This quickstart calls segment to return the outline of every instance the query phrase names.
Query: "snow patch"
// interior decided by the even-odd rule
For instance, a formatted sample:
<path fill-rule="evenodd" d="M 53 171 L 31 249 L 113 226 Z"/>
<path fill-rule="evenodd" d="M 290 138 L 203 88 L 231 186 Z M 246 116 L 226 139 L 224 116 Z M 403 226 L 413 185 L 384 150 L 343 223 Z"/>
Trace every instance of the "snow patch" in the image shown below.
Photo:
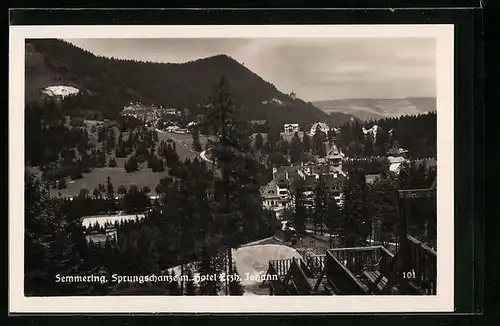
<path fill-rule="evenodd" d="M 280 106 L 284 106 L 285 104 L 284 102 L 276 98 L 271 99 L 273 100 L 266 101 L 262 101 L 262 104 L 276 104 Z"/>
<path fill-rule="evenodd" d="M 64 97 L 77 94 L 79 93 L 79 89 L 75 88 L 76 87 L 68 86 L 57 85 L 53 86 L 48 86 L 41 92 L 49 96 L 59 96 Z"/>

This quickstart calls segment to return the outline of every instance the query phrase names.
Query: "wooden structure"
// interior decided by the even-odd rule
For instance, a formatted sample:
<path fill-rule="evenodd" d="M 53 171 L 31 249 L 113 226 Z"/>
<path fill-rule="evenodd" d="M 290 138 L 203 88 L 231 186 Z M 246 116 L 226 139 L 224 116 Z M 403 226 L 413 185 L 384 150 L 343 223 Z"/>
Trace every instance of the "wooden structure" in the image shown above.
<path fill-rule="evenodd" d="M 436 273 L 437 255 L 436 251 L 407 233 L 408 213 L 408 200 L 415 198 L 435 198 L 436 194 L 435 187 L 429 189 L 409 190 L 399 190 L 401 224 L 399 230 L 398 251 L 394 254 L 382 246 L 374 246 L 330 249 L 323 255 L 317 255 L 310 257 L 305 261 L 301 259 L 294 259 L 270 261 L 267 274 L 272 276 L 273 281 L 265 281 L 269 286 L 271 295 L 387 295 L 392 294 L 407 295 L 436 295 Z"/>

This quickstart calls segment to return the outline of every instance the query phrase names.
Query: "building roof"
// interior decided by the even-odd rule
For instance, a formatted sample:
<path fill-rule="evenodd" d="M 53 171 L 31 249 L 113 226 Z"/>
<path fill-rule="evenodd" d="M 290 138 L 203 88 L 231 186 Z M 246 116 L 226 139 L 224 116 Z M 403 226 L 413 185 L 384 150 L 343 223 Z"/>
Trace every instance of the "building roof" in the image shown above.
<path fill-rule="evenodd" d="M 275 180 L 271 180 L 270 182 L 260 188 L 260 193 L 262 197 L 267 197 L 265 198 L 274 197 L 279 197 L 277 193 L 277 184 Z"/>
<path fill-rule="evenodd" d="M 339 174 L 335 177 L 336 176 L 329 174 L 327 174 L 322 176 L 323 180 L 327 181 L 326 182 L 326 187 L 331 188 L 335 188 L 342 189 L 345 180 L 345 176 L 341 174 Z M 303 185 L 306 189 L 308 188 L 313 190 L 316 186 L 319 181 L 320 176 L 315 175 L 311 175 L 313 176 L 308 176 L 304 179 L 302 179 L 303 181 Z M 296 184 L 292 182 L 292 191 L 295 192 L 296 190 Z"/>
<path fill-rule="evenodd" d="M 406 149 L 394 147 L 392 148 L 391 148 L 387 151 L 390 156 L 398 156 L 409 152 Z"/>
<path fill-rule="evenodd" d="M 403 157 L 399 156 L 388 156 L 388 160 L 390 164 L 399 164 L 404 162 L 407 160 Z"/>
<path fill-rule="evenodd" d="M 295 178 L 298 174 L 298 169 L 301 167 L 297 166 L 280 166 L 282 167 L 278 167 L 274 176 L 274 180 L 290 180 Z M 288 173 L 288 177 L 287 179 L 287 175 Z"/>
<path fill-rule="evenodd" d="M 317 122 L 313 124 L 310 130 L 310 133 L 314 135 L 316 131 L 317 128 L 319 127 L 322 131 L 326 132 L 330 130 L 329 126 L 326 123 L 322 122 Z"/>

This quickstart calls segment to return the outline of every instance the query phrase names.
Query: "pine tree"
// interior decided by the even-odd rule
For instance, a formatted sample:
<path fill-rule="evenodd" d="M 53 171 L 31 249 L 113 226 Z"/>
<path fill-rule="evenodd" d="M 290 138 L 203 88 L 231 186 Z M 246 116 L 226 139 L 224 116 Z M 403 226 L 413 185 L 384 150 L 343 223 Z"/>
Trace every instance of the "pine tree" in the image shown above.
<path fill-rule="evenodd" d="M 116 159 L 113 157 L 112 156 L 109 160 L 108 167 L 115 167 L 117 166 Z"/>
<path fill-rule="evenodd" d="M 350 172 L 349 177 L 344 188 L 344 193 L 343 214 L 344 218 L 342 228 L 342 232 L 341 236 L 346 246 L 357 246 L 364 245 L 367 238 L 370 232 L 371 225 L 370 208 L 368 196 L 368 192 L 364 171 L 356 167 Z"/>
<path fill-rule="evenodd" d="M 365 157 L 370 157 L 374 156 L 374 144 L 373 137 L 370 135 L 366 135 L 364 141 L 364 145 L 363 147 L 364 153 L 363 153 Z"/>
<path fill-rule="evenodd" d="M 293 223 L 295 229 L 298 235 L 301 236 L 305 235 L 306 229 L 305 223 L 307 219 L 307 211 L 305 205 L 304 190 L 304 186 L 302 182 L 298 181 L 295 185 L 294 189 L 295 193 L 295 211 Z"/>
<path fill-rule="evenodd" d="M 61 202 L 50 197 L 47 187 L 39 182 L 32 174 L 26 174 L 25 179 L 25 267 L 24 287 L 25 295 L 65 295 L 78 293 L 85 290 L 86 285 L 78 284 L 63 284 L 54 282 L 56 275 L 77 275 L 87 272 L 81 268 L 81 257 L 80 250 L 86 241 L 83 237 L 83 230 L 79 222 L 62 223 L 63 219 L 61 215 Z"/>
<path fill-rule="evenodd" d="M 237 239 L 237 231 L 241 225 L 243 215 L 241 211 L 241 207 L 235 207 L 240 202 L 231 198 L 238 197 L 238 186 L 236 185 L 239 177 L 245 177 L 238 172 L 238 170 L 245 174 L 249 171 L 241 171 L 241 164 L 242 154 L 240 145 L 242 140 L 242 131 L 235 118 L 235 111 L 233 103 L 232 95 L 229 90 L 229 82 L 222 76 L 211 99 L 211 108 L 206 116 L 206 120 L 204 124 L 207 125 L 212 134 L 216 134 L 218 141 L 213 146 L 212 152 L 218 169 L 220 170 L 222 176 L 220 182 L 221 196 L 219 196 L 220 211 L 217 213 L 226 220 L 225 233 L 225 239 L 226 251 L 228 256 L 227 260 L 232 262 L 232 248 L 237 244 L 234 242 L 242 239 Z M 232 269 L 232 265 L 228 263 L 228 274 L 233 274 Z"/>
<path fill-rule="evenodd" d="M 329 235 L 329 239 L 330 247 L 334 246 L 333 245 L 332 240 L 332 234 L 339 232 L 341 228 L 342 218 L 342 213 L 340 208 L 336 200 L 333 195 L 334 194 L 330 194 L 327 198 L 327 205 L 324 219 L 324 223 L 328 229 Z"/>
<path fill-rule="evenodd" d="M 233 263 L 233 268 L 232 268 L 234 277 L 229 283 L 229 294 L 234 296 L 235 295 L 243 295 L 244 291 L 243 287 L 241 284 L 236 266 L 237 265 Z"/>
<path fill-rule="evenodd" d="M 311 140 L 309 136 L 305 131 L 303 137 L 302 142 L 303 148 L 303 152 L 307 154 L 308 153 L 310 152 L 311 148 Z"/>
<path fill-rule="evenodd" d="M 167 285 L 167 290 L 169 291 L 170 295 L 181 295 L 182 293 L 178 282 L 175 277 L 176 274 L 175 274 L 174 270 L 171 270 L 170 275 L 172 277 L 172 281 L 168 282 Z"/>
<path fill-rule="evenodd" d="M 192 134 L 193 140 L 193 145 L 192 143 L 193 150 L 197 152 L 201 152 L 202 151 L 202 147 L 200 141 L 200 135 L 198 130 L 196 129 L 195 129 Z"/>
<path fill-rule="evenodd" d="M 258 150 L 258 151 L 262 149 L 264 144 L 263 141 L 263 137 L 261 133 L 257 133 L 256 137 L 255 138 L 255 145 L 254 145 L 256 150 Z"/>
<path fill-rule="evenodd" d="M 313 137 L 314 150 L 315 154 L 319 156 L 319 157 L 323 157 L 326 155 L 325 140 L 325 136 L 319 125 L 318 125 L 316 129 L 315 133 Z"/>
<path fill-rule="evenodd" d="M 398 200 L 398 194 L 396 186 L 396 181 L 389 177 L 386 177 L 375 182 L 370 188 L 371 209 L 373 213 L 373 224 L 375 228 L 373 231 L 374 240 L 380 242 L 384 245 L 389 241 L 391 241 L 397 234 L 397 230 L 399 223 Z"/>
<path fill-rule="evenodd" d="M 123 195 L 127 194 L 127 189 L 124 185 L 120 185 L 118 188 L 117 192 L 119 192 L 117 193 Z"/>
<path fill-rule="evenodd" d="M 198 265 L 198 271 L 200 275 L 208 276 L 211 275 L 216 275 L 217 270 L 216 269 L 215 259 L 215 255 L 211 253 L 208 248 L 203 248 L 200 261 Z M 220 284 L 220 279 L 216 280 L 211 280 L 205 279 L 200 282 L 199 287 L 199 295 L 217 295 Z"/>
<path fill-rule="evenodd" d="M 324 218 L 326 210 L 326 197 L 327 197 L 325 180 L 322 177 L 317 184 L 315 188 L 314 208 L 313 221 L 314 231 L 316 234 L 318 226 L 320 228 L 320 232 L 323 233 L 323 228 Z"/>
<path fill-rule="evenodd" d="M 302 161 L 303 155 L 303 148 L 302 144 L 298 135 L 298 133 L 295 133 L 294 137 L 293 137 L 291 142 L 290 157 L 291 163 L 298 163 Z"/>
<path fill-rule="evenodd" d="M 62 190 L 60 189 L 64 189 L 68 186 L 66 184 L 66 180 L 65 178 L 62 178 L 58 181 L 57 185 L 57 189 Z"/>
<path fill-rule="evenodd" d="M 130 173 L 138 170 L 138 166 L 137 159 L 135 155 L 132 155 L 125 163 L 125 171 L 128 173 Z"/>
<path fill-rule="evenodd" d="M 196 285 L 194 282 L 194 276 L 190 268 L 189 267 L 186 271 L 187 280 L 185 284 L 186 284 L 184 290 L 184 295 L 189 296 L 191 296 L 196 295 L 197 289 Z"/>

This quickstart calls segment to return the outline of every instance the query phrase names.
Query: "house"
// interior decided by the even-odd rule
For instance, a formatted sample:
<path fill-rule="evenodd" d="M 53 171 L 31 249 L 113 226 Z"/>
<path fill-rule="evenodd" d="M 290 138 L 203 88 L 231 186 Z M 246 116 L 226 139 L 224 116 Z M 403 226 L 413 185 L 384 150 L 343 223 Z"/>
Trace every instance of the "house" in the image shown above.
<path fill-rule="evenodd" d="M 275 180 L 271 180 L 270 182 L 262 187 L 260 191 L 261 193 L 262 203 L 264 208 L 275 212 L 277 217 L 280 218 L 288 202 L 288 198 L 282 198 L 285 196 L 280 195 L 278 186 Z"/>
<path fill-rule="evenodd" d="M 291 191 L 290 191 L 293 180 L 297 177 L 297 171 L 298 167 L 290 166 L 285 166 L 277 168 L 273 168 L 273 179 L 267 184 L 261 187 L 261 196 L 264 208 L 275 211 L 278 218 L 280 218 L 285 208 L 289 206 L 291 202 Z"/>
<path fill-rule="evenodd" d="M 388 159 L 390 165 L 389 166 L 389 171 L 397 173 L 399 173 L 402 167 L 402 164 L 408 161 L 407 160 L 405 157 L 401 156 L 389 156 Z"/>
<path fill-rule="evenodd" d="M 310 136 L 314 136 L 316 132 L 318 129 L 322 132 L 324 133 L 328 133 L 330 131 L 330 127 L 325 123 L 321 122 L 318 122 L 313 124 L 310 130 Z"/>
<path fill-rule="evenodd" d="M 322 179 L 325 181 L 328 192 L 332 194 L 339 205 L 342 205 L 343 201 L 343 185 L 347 177 L 341 168 L 326 164 L 320 165 L 316 164 L 316 165 L 303 166 L 297 171 L 298 176 L 305 182 L 303 184 L 305 189 L 304 194 L 308 205 L 312 205 L 314 194 L 314 190 L 318 182 Z M 291 192 L 295 192 L 294 188 Z"/>
<path fill-rule="evenodd" d="M 299 132 L 300 130 L 299 124 L 285 124 L 284 127 L 284 132 L 287 133 L 292 133 Z"/>
<path fill-rule="evenodd" d="M 314 202 L 315 190 L 318 183 L 322 178 L 325 182 L 325 186 L 328 193 L 332 194 L 338 205 L 342 205 L 343 201 L 343 185 L 346 177 L 342 174 L 330 174 L 327 166 L 326 173 L 318 173 L 314 171 L 307 169 L 301 170 L 299 174 L 303 181 L 302 185 L 304 189 L 303 192 L 304 198 L 306 202 L 306 207 L 312 207 Z M 294 188 L 295 184 L 292 185 L 291 193 L 294 193 L 298 190 Z"/>
<path fill-rule="evenodd" d="M 169 132 L 175 132 L 180 129 L 178 126 L 170 126 L 166 128 L 166 131 Z"/>
<path fill-rule="evenodd" d="M 333 143 L 325 158 L 327 162 L 335 166 L 340 166 L 341 168 L 343 157 L 344 159 L 344 154 L 340 152 L 336 145 L 334 144 Z"/>
<path fill-rule="evenodd" d="M 168 108 L 170 109 L 165 109 L 164 112 L 165 114 L 172 115 L 177 115 L 178 110 L 175 108 Z"/>

